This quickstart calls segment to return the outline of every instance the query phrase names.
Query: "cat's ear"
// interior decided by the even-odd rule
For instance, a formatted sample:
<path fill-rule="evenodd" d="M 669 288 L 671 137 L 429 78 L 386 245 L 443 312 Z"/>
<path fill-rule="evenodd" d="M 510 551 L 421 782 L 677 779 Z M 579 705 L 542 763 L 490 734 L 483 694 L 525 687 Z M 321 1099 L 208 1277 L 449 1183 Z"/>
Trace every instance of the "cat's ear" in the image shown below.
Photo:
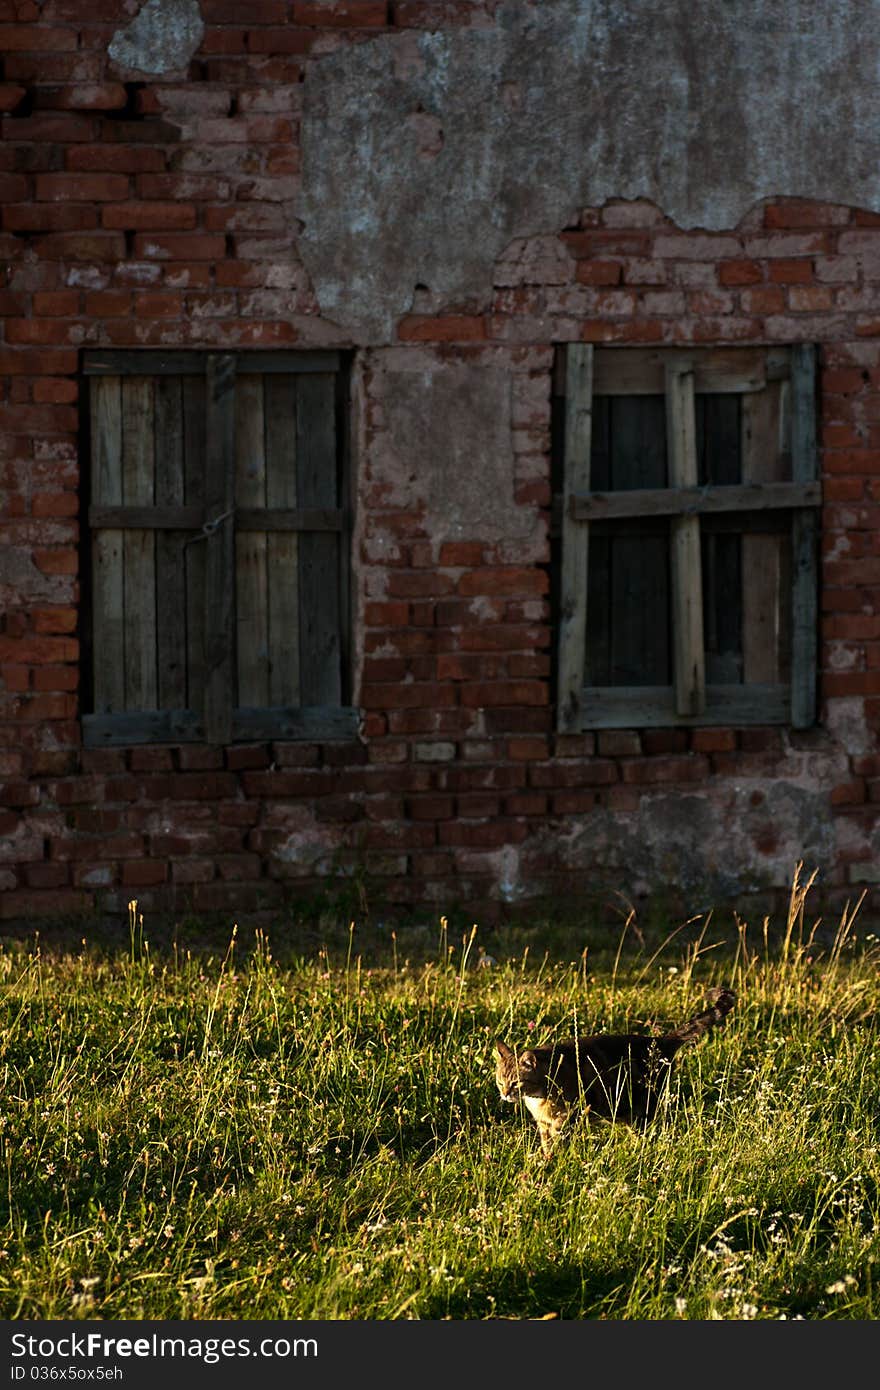
<path fill-rule="evenodd" d="M 521 1054 L 519 1061 L 520 1069 L 524 1071 L 531 1071 L 535 1069 L 537 1064 L 537 1060 L 534 1051 L 528 1050 Z"/>
<path fill-rule="evenodd" d="M 508 1060 L 512 1058 L 513 1054 L 511 1049 L 501 1040 L 497 1040 L 494 1045 L 494 1051 L 497 1056 L 504 1060 Z"/>

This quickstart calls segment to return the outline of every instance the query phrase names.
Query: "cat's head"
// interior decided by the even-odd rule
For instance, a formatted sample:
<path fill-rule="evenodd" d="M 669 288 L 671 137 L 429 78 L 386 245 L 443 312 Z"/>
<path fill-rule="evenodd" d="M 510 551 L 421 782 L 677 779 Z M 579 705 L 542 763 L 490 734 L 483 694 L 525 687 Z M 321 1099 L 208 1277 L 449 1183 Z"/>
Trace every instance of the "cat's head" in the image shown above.
<path fill-rule="evenodd" d="M 542 1094 L 541 1082 L 535 1053 L 528 1049 L 518 1056 L 511 1048 L 501 1041 L 496 1041 L 494 1048 L 496 1063 L 495 1081 L 502 1099 L 513 1103 L 523 1095 L 531 1095 Z"/>

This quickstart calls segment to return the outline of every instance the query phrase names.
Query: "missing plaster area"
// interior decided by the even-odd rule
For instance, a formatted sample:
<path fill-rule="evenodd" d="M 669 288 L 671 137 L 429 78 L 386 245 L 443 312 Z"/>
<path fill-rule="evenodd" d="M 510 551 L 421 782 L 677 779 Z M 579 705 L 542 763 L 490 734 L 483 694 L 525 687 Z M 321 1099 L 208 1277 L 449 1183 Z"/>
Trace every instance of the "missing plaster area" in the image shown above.
<path fill-rule="evenodd" d="M 125 28 L 116 31 L 108 48 L 109 57 L 120 67 L 155 76 L 186 69 L 202 41 L 205 29 L 198 0 L 147 0 L 135 18 Z"/>
<path fill-rule="evenodd" d="M 123 84 L 126 94 L 126 100 L 123 106 L 102 113 L 106 120 L 142 121 L 146 118 L 146 114 L 142 108 L 138 95 L 146 88 L 147 84 L 141 81 L 127 81 Z"/>
<path fill-rule="evenodd" d="M 433 160 L 441 153 L 445 142 L 443 126 L 439 118 L 427 112 L 420 104 L 409 118 L 409 125 L 413 134 L 417 156 L 422 159 Z"/>

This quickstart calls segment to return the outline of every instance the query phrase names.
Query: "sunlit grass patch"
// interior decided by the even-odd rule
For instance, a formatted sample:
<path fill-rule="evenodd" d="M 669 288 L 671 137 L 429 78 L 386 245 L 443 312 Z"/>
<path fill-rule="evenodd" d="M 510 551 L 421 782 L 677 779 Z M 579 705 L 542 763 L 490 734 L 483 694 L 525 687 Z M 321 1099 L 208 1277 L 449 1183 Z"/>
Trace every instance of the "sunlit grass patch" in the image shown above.
<path fill-rule="evenodd" d="M 540 1316 L 638 1318 L 875 1318 L 878 1257 L 879 953 L 852 913 L 830 928 L 808 919 L 808 883 L 796 879 L 789 918 L 782 923 L 670 923 L 666 939 L 649 945 L 631 919 L 613 941 L 592 927 L 568 954 L 541 951 L 538 933 L 509 951 L 500 932 L 484 951 L 480 931 L 437 924 L 425 949 L 409 951 L 406 926 L 370 936 L 344 923 L 333 944 L 278 961 L 267 933 L 231 932 L 225 951 L 152 950 L 136 906 L 120 949 L 63 951 L 10 942 L 0 950 L 0 1058 L 4 1087 L 0 1197 L 0 1310 L 6 1318 L 347 1318 Z M 500 1105 L 493 1084 L 492 1041 L 499 1036 L 516 1045 L 587 1032 L 681 1022 L 717 983 L 736 988 L 740 1002 L 721 1030 L 681 1058 L 660 1114 L 648 1131 L 582 1123 L 549 1165 L 540 1160 L 534 1124 L 517 1107 Z"/>

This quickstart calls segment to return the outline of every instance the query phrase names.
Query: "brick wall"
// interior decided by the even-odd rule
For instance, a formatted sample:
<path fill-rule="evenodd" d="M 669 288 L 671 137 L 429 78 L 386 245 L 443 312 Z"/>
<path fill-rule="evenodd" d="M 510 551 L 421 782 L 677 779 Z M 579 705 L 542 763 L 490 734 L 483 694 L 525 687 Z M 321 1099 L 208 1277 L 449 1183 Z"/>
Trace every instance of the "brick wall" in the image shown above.
<path fill-rule="evenodd" d="M 420 908 L 516 903 L 541 892 L 618 889 L 635 896 L 676 884 L 691 908 L 708 896 L 785 889 L 797 858 L 814 853 L 832 905 L 868 887 L 870 907 L 880 908 L 880 294 L 880 216 L 865 210 L 787 198 L 758 204 L 733 231 L 681 231 L 652 203 L 615 201 L 581 211 L 576 223 L 509 245 L 481 302 L 437 307 L 426 290 L 388 343 L 355 344 L 321 314 L 292 231 L 300 168 L 299 123 L 305 67 L 342 44 L 367 42 L 392 28 L 492 23 L 493 4 L 201 0 L 206 33 L 187 71 L 153 78 L 113 67 L 106 46 L 135 8 L 123 1 L 0 0 L 2 144 L 0 148 L 0 392 L 4 421 L 0 467 L 0 917 L 51 916 L 95 908 L 119 911 L 133 894 L 149 909 L 245 911 L 273 906 L 329 875 L 367 870 L 376 898 Z M 83 750 L 79 726 L 80 546 L 79 351 L 87 346 L 268 347 L 355 347 L 358 496 L 355 611 L 362 738 L 350 744 Z M 622 731 L 555 736 L 550 703 L 550 392 L 553 343 L 820 345 L 823 530 L 820 728 L 798 735 L 776 728 Z M 487 425 L 494 470 L 484 492 L 443 405 L 467 380 L 503 404 Z M 459 469 L 440 489 L 413 463 L 412 404 L 437 393 L 432 449 Z"/>

